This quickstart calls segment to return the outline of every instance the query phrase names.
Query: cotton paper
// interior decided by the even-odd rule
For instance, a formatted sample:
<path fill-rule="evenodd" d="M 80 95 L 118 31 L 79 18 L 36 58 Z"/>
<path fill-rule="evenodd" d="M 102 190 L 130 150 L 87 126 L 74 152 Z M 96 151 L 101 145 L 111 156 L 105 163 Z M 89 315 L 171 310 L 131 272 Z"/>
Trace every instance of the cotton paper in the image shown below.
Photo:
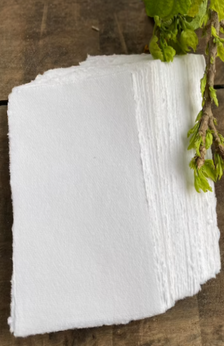
<path fill-rule="evenodd" d="M 78 67 L 51 70 L 30 83 L 13 89 L 9 99 L 8 115 L 10 152 L 10 179 L 13 203 L 13 266 L 11 315 L 9 319 L 10 329 L 17 337 L 72 328 L 81 328 L 124 323 L 162 313 L 174 305 L 176 300 L 195 294 L 199 291 L 202 283 L 215 276 L 220 271 L 219 232 L 217 225 L 215 193 L 199 194 L 194 190 L 192 173 L 188 166 L 192 153 L 186 150 L 187 144 L 186 133 L 192 125 L 201 106 L 200 83 L 204 68 L 204 57 L 195 55 L 189 55 L 175 58 L 172 64 L 162 63 L 145 55 L 90 57 Z"/>

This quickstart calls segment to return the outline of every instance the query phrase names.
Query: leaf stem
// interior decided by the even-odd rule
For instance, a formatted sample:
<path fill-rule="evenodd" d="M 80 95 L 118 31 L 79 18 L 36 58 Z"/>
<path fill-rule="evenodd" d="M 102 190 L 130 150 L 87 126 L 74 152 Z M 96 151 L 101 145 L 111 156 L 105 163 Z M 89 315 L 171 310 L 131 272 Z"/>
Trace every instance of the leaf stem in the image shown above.
<path fill-rule="evenodd" d="M 220 139 L 218 135 L 218 132 L 214 123 L 214 119 L 212 109 L 212 105 L 213 101 L 211 95 L 211 87 L 213 90 L 214 84 L 214 80 L 216 72 L 216 63 L 217 49 L 217 45 L 212 34 L 212 27 L 214 27 L 216 31 L 217 35 L 219 35 L 220 24 L 218 19 L 218 15 L 215 11 L 211 11 L 211 18 L 209 30 L 210 30 L 209 36 L 208 47 L 208 51 L 206 71 L 207 79 L 204 95 L 204 103 L 202 111 L 202 116 L 200 121 L 199 134 L 201 136 L 202 140 L 199 150 L 200 154 L 196 160 L 197 168 L 199 169 L 203 166 L 205 162 L 206 148 L 206 134 L 208 129 L 212 130 L 213 137 L 216 148 L 220 153 L 224 153 L 224 149 L 222 144 L 220 143 Z"/>

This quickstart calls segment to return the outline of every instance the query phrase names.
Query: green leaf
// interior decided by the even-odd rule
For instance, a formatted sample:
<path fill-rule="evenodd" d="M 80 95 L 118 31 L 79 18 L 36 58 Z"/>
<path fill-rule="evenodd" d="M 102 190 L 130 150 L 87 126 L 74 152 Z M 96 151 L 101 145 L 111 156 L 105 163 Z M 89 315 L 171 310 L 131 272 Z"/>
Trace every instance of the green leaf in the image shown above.
<path fill-rule="evenodd" d="M 201 186 L 201 182 L 199 177 L 195 174 L 194 177 L 194 185 L 197 192 L 200 193 Z"/>
<path fill-rule="evenodd" d="M 224 142 L 224 138 L 220 133 L 219 136 L 221 143 L 222 145 Z"/>
<path fill-rule="evenodd" d="M 223 33 L 224 33 L 224 28 L 220 27 L 220 32 Z"/>
<path fill-rule="evenodd" d="M 169 46 L 172 46 L 176 52 L 177 55 L 182 55 L 186 53 L 182 50 L 182 49 L 180 45 L 177 41 L 169 40 Z"/>
<path fill-rule="evenodd" d="M 217 179 L 221 179 L 222 175 L 223 175 L 224 167 L 224 162 L 220 155 L 217 153 L 215 153 L 214 156 L 215 165 L 216 171 L 216 175 Z"/>
<path fill-rule="evenodd" d="M 215 179 L 216 182 L 216 174 L 214 165 L 212 160 L 205 160 L 204 166 L 198 170 L 196 164 L 196 159 L 194 158 L 190 161 L 189 166 L 190 168 L 194 170 L 194 185 L 197 192 L 200 193 L 200 190 L 205 191 L 203 192 L 212 191 L 212 188 L 211 188 L 207 179 L 208 178 Z"/>
<path fill-rule="evenodd" d="M 151 17 L 158 16 L 162 18 L 167 18 L 168 19 L 178 14 L 187 14 L 189 9 L 191 5 L 192 0 L 158 0 L 154 1 L 150 0 L 144 0 L 144 2 L 146 10 L 147 15 Z"/>
<path fill-rule="evenodd" d="M 211 33 L 214 38 L 218 38 L 218 36 L 216 30 L 214 26 L 211 26 Z"/>
<path fill-rule="evenodd" d="M 178 31 L 176 30 L 177 31 L 173 31 L 171 34 L 171 39 L 173 42 L 177 42 L 177 37 Z M 170 45 L 170 40 L 169 43 Z"/>
<path fill-rule="evenodd" d="M 195 130 L 195 132 L 190 139 L 189 145 L 187 149 L 190 150 L 194 148 L 195 150 L 195 144 L 197 147 L 199 139 L 198 137 L 198 128 L 196 132 Z M 199 126 L 197 127 L 199 128 L 200 123 L 199 125 L 199 123 L 195 124 Z"/>
<path fill-rule="evenodd" d="M 203 3 L 203 0 L 193 0 L 190 8 L 187 14 L 187 15 L 191 17 L 195 17 L 198 14 L 200 5 Z"/>
<path fill-rule="evenodd" d="M 205 160 L 204 164 L 209 166 L 213 169 L 215 169 L 215 167 L 214 163 L 212 159 L 208 159 L 206 160 Z"/>
<path fill-rule="evenodd" d="M 156 25 L 159 27 L 161 27 L 161 18 L 160 20 L 159 16 L 154 16 L 154 20 Z"/>
<path fill-rule="evenodd" d="M 150 42 L 149 46 L 149 50 L 152 55 L 155 59 L 161 59 L 159 60 L 164 61 L 164 58 L 163 53 L 157 42 L 158 42 L 158 38 L 157 36 L 153 36 Z"/>
<path fill-rule="evenodd" d="M 206 70 L 204 74 L 204 75 L 200 82 L 201 84 L 201 92 L 203 98 L 205 90 L 205 89 L 207 81 L 207 77 Z"/>
<path fill-rule="evenodd" d="M 198 38 L 195 32 L 192 30 L 187 29 L 187 30 L 182 31 L 180 37 L 180 44 L 184 52 L 188 52 L 190 46 L 195 52 L 198 42 Z"/>
<path fill-rule="evenodd" d="M 201 167 L 200 171 L 199 169 L 198 172 L 198 176 L 196 173 L 194 176 L 194 182 L 195 188 L 198 193 L 200 193 L 200 188 L 203 192 L 212 191 L 212 189 L 209 184 L 207 178 L 204 174 Z"/>
<path fill-rule="evenodd" d="M 211 179 L 212 179 L 215 183 L 217 179 L 216 172 L 213 160 L 205 160 L 204 165 L 203 164 L 202 169 L 204 176 Z"/>
<path fill-rule="evenodd" d="M 218 45 L 217 50 L 217 54 L 220 59 L 224 62 L 224 49 L 223 45 Z"/>
<path fill-rule="evenodd" d="M 206 11 L 202 18 L 201 19 L 201 27 L 204 26 L 206 26 L 207 22 L 208 22 L 209 18 L 208 12 Z M 205 4 L 206 10 L 207 10 L 207 0 Z"/>
<path fill-rule="evenodd" d="M 196 120 L 195 119 L 196 122 L 200 120 L 202 117 L 202 113 L 203 115 L 202 109 L 198 114 Z"/>
<path fill-rule="evenodd" d="M 201 189 L 205 192 L 209 191 L 208 190 L 212 192 L 212 190 L 211 186 L 210 186 L 206 176 L 205 176 L 203 171 L 202 168 L 199 170 L 198 171 L 198 175 L 200 179 L 201 183 Z"/>
<path fill-rule="evenodd" d="M 170 26 L 173 22 L 173 18 L 167 18 L 163 19 L 163 26 L 168 27 L 166 26 Z"/>
<path fill-rule="evenodd" d="M 196 134 L 199 128 L 199 123 L 197 123 L 193 126 L 194 127 L 190 129 L 187 134 L 187 137 L 191 136 L 192 134 Z"/>
<path fill-rule="evenodd" d="M 188 146 L 187 150 L 195 149 L 194 148 L 194 146 L 196 135 L 193 135 L 190 140 L 189 146 Z"/>
<path fill-rule="evenodd" d="M 194 147 L 196 151 L 197 156 L 201 157 L 200 156 L 200 147 L 202 143 L 202 137 L 198 135 L 197 136 L 195 139 L 194 143 Z"/>
<path fill-rule="evenodd" d="M 209 87 L 210 92 L 210 96 L 211 98 L 214 102 L 216 106 L 220 105 L 218 103 L 217 94 L 216 96 L 216 91 L 213 87 Z"/>
<path fill-rule="evenodd" d="M 167 47 L 164 47 L 163 51 L 165 59 L 165 61 L 167 61 L 168 62 L 173 61 L 174 56 L 176 55 L 176 51 L 170 46 L 165 46 Z"/>
<path fill-rule="evenodd" d="M 224 20 L 224 0 L 211 0 L 210 3 L 210 8 L 218 13 L 219 19 L 220 22 L 223 18 Z"/>
<path fill-rule="evenodd" d="M 214 59 L 213 55 L 210 59 L 210 63 L 213 64 L 214 64 Z"/>
<path fill-rule="evenodd" d="M 206 0 L 202 2 L 201 3 L 196 14 L 194 15 L 192 20 L 187 22 L 187 28 L 193 30 L 195 30 L 202 26 L 206 24 L 208 20 L 207 7 L 207 0 Z M 188 16 L 190 16 L 189 13 Z M 193 2 L 194 4 L 194 1 Z"/>
<path fill-rule="evenodd" d="M 206 149 L 209 149 L 211 146 L 213 142 L 213 136 L 211 132 L 209 131 L 208 130 L 206 134 L 205 145 Z"/>
<path fill-rule="evenodd" d="M 196 161 L 194 157 L 190 162 L 189 165 L 190 168 L 194 170 L 195 173 L 197 173 Z"/>

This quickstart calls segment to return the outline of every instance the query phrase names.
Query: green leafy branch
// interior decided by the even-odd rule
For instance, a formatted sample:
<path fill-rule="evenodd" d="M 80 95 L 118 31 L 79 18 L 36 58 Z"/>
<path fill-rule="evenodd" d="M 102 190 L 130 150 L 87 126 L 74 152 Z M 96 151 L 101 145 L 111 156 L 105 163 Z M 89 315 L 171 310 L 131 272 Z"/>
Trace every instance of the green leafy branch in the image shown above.
<path fill-rule="evenodd" d="M 149 16 L 154 18 L 155 24 L 152 38 L 149 45 L 150 52 L 154 58 L 166 62 L 171 62 L 176 54 L 185 54 L 192 50 L 195 51 L 198 44 L 198 38 L 195 30 L 199 28 L 203 28 L 203 34 L 207 34 L 208 40 L 206 48 L 206 67 L 204 75 L 201 81 L 202 108 L 197 116 L 195 125 L 188 131 L 189 143 L 188 149 L 196 152 L 189 165 L 194 172 L 194 182 L 196 191 L 212 191 L 211 186 L 209 184 L 209 179 L 216 181 L 222 177 L 224 170 L 224 137 L 217 131 L 217 121 L 213 115 L 212 106 L 213 102 L 218 107 L 218 101 L 214 85 L 216 57 L 224 61 L 224 39 L 220 37 L 219 32 L 224 33 L 224 0 L 211 0 L 208 4 L 208 0 L 144 0 L 146 11 Z M 206 155 L 207 151 L 212 145 L 214 149 L 214 154 L 212 159 L 206 159 Z"/>

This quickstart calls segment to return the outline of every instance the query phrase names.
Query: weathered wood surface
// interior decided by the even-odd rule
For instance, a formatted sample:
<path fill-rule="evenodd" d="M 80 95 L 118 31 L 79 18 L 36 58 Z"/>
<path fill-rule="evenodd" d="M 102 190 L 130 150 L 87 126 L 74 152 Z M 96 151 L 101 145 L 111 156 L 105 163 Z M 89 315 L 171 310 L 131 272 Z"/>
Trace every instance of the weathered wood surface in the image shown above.
<path fill-rule="evenodd" d="M 0 21 L 1 54 L 0 63 L 1 76 L 0 81 L 0 99 L 6 99 L 14 86 L 28 82 L 47 69 L 59 67 L 66 67 L 77 64 L 81 61 L 86 59 L 87 54 L 95 55 L 100 54 L 127 54 L 143 52 L 144 46 L 148 41 L 152 32 L 152 25 L 146 16 L 143 4 L 140 0 L 103 1 L 99 0 L 69 0 L 65 1 L 53 0 L 1 0 Z M 99 27 L 99 32 L 93 30 L 92 26 Z"/>
<path fill-rule="evenodd" d="M 33 80 L 37 74 L 42 73 L 47 69 L 75 65 L 86 58 L 87 54 L 95 55 L 100 54 L 122 54 L 141 53 L 151 37 L 152 31 L 152 24 L 145 14 L 145 9 L 141 0 L 122 0 L 118 1 L 100 0 L 69 0 L 65 1 L 53 0 L 1 0 L 0 21 L 1 54 L 0 63 L 1 76 L 0 81 L 0 100 L 7 99 L 13 87 Z M 219 60 L 218 64 L 219 72 L 216 78 L 216 84 L 224 84 L 224 65 Z M 205 39 L 200 38 L 198 52 L 204 52 Z M 93 30 L 92 26 L 99 27 L 99 32 Z"/>
<path fill-rule="evenodd" d="M 98 0 L 69 0 L 65 2 L 57 0 L 1 0 L 0 21 L 1 52 L 0 59 L 0 100 L 6 99 L 13 86 L 28 82 L 49 68 L 64 67 L 76 64 L 80 61 L 85 59 L 87 54 L 140 53 L 152 34 L 152 26 L 146 16 L 143 5 L 139 0 L 102 1 Z M 201 292 L 196 296 L 177 302 L 174 308 L 162 315 L 121 326 L 113 326 L 60 332 L 25 338 L 15 338 L 8 332 L 7 317 L 9 316 L 12 245 L 11 231 L 12 221 L 12 211 L 9 181 L 9 168 L 6 107 L 0 105 L 0 346 L 132 346 L 161 346 L 165 345 L 176 346 L 217 346 L 224 345 L 224 269 L 216 278 L 203 285 Z M 220 244 L 222 257 L 222 263 L 224 266 L 224 179 L 216 184 L 218 221 L 221 232 Z M 219 122 L 219 127 L 224 135 L 224 90 L 219 90 L 218 95 L 221 107 L 215 111 Z M 224 68 L 218 63 L 216 84 L 224 84 Z M 200 38 L 199 52 L 203 50 L 204 41 Z M 93 25 L 99 28 L 99 32 L 92 30 Z"/>

